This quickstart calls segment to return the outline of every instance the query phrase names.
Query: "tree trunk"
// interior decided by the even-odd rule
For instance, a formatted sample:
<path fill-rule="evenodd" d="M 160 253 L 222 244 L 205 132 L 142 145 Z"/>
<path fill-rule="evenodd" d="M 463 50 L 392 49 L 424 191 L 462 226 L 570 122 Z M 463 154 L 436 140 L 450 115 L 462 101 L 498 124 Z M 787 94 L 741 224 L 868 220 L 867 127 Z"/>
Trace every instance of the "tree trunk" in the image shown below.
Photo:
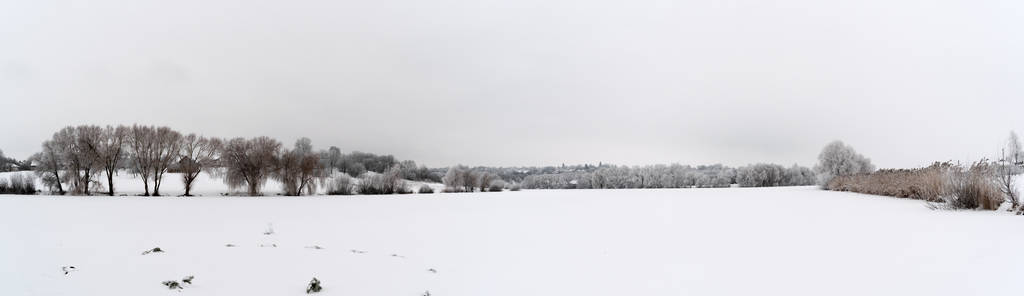
<path fill-rule="evenodd" d="M 184 196 L 191 196 L 190 193 L 190 191 L 193 179 L 186 176 L 185 182 L 184 183 L 185 191 Z"/>
<path fill-rule="evenodd" d="M 56 170 L 56 168 L 53 172 L 54 176 L 55 176 L 57 188 L 60 195 L 64 195 L 65 193 L 62 186 L 59 174 L 59 170 Z"/>
<path fill-rule="evenodd" d="M 109 196 L 114 196 L 114 189 L 113 180 L 112 176 L 113 176 L 112 172 L 108 170 L 107 172 L 109 193 Z"/>

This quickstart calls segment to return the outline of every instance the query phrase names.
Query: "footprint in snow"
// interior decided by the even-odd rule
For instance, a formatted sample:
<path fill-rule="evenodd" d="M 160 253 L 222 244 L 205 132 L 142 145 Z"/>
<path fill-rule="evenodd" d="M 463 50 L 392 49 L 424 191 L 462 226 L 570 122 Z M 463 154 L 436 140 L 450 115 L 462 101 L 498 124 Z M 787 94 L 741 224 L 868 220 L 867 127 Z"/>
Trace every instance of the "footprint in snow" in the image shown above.
<path fill-rule="evenodd" d="M 364 254 L 368 252 L 360 250 L 353 249 L 351 250 L 349 250 L 353 253 L 360 254 Z"/>

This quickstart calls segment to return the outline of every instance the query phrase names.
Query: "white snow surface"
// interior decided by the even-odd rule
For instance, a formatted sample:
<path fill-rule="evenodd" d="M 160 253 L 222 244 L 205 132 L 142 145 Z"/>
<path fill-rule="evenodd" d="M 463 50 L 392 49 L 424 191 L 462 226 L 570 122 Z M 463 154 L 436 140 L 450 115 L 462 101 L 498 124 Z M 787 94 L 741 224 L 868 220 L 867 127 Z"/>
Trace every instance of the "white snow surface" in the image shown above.
<path fill-rule="evenodd" d="M 428 290 L 432 296 L 636 295 L 1017 295 L 1024 270 L 1024 218 L 1003 212 L 930 210 L 920 201 L 825 191 L 812 187 L 764 188 L 605 190 L 528 190 L 517 192 L 379 196 L 245 197 L 202 197 L 0 196 L 0 295 L 305 295 L 305 285 L 315 276 L 323 282 L 322 295 L 422 295 Z M 195 282 L 179 292 L 166 289 L 160 282 L 179 279 L 194 274 Z M 64 276 L 62 266 L 76 266 L 75 271 Z M 165 253 L 140 254 L 157 246 Z M 263 235 L 269 224 L 275 233 Z"/>

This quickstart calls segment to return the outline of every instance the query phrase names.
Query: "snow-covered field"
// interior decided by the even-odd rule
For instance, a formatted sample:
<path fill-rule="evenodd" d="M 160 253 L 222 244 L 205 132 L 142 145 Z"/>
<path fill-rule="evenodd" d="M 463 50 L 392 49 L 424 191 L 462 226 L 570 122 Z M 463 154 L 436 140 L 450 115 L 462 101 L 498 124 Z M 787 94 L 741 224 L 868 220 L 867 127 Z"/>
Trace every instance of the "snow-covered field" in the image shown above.
<path fill-rule="evenodd" d="M 0 196 L 0 295 L 305 295 L 305 285 L 315 276 L 324 283 L 323 295 L 422 295 L 427 291 L 433 296 L 632 295 L 1018 295 L 1024 270 L 1024 219 L 1001 212 L 928 210 L 921 201 L 822 191 L 812 187 L 746 189 L 577 190 L 350 197 L 90 197 Z M 194 284 L 179 292 L 167 290 L 160 282 L 179 279 L 194 274 Z M 77 270 L 64 276 L 61 266 L 75 266 Z M 140 254 L 155 247 L 164 253 Z"/>

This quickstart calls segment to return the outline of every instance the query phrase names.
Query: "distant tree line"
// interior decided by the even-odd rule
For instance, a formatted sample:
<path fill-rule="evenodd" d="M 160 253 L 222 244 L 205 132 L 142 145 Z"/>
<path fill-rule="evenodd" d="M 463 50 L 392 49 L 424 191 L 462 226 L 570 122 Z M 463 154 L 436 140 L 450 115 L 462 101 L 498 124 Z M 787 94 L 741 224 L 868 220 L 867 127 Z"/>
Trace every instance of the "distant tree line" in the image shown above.
<path fill-rule="evenodd" d="M 345 154 L 337 147 L 315 151 L 309 138 L 301 138 L 288 150 L 277 140 L 267 137 L 221 139 L 190 134 L 186 135 L 167 127 L 137 125 L 127 126 L 108 126 L 82 125 L 66 127 L 58 131 L 41 145 L 42 150 L 29 159 L 45 187 L 58 194 L 69 193 L 87 195 L 103 190 L 108 195 L 115 195 L 114 176 L 123 169 L 143 180 L 144 196 L 159 196 L 166 172 L 180 172 L 186 196 L 190 195 L 195 181 L 202 172 L 221 178 L 232 190 L 243 189 L 250 195 L 260 195 L 267 180 L 274 179 L 282 184 L 282 195 L 313 194 L 337 171 L 354 177 L 387 173 L 401 179 L 441 182 L 441 176 L 437 171 L 421 166 L 412 161 L 398 161 L 392 156 L 358 152 Z"/>
<path fill-rule="evenodd" d="M 814 185 L 816 182 L 814 173 L 808 168 L 795 165 L 787 168 L 780 165 L 770 164 L 758 164 L 735 168 L 728 167 L 721 164 L 694 166 L 675 164 L 670 165 L 624 166 L 606 165 L 602 164 L 596 167 L 587 166 L 581 170 L 553 173 L 529 175 L 522 179 L 522 187 L 530 189 L 612 189 L 635 188 L 712 188 L 729 187 L 733 184 L 746 187 L 791 186 Z"/>

